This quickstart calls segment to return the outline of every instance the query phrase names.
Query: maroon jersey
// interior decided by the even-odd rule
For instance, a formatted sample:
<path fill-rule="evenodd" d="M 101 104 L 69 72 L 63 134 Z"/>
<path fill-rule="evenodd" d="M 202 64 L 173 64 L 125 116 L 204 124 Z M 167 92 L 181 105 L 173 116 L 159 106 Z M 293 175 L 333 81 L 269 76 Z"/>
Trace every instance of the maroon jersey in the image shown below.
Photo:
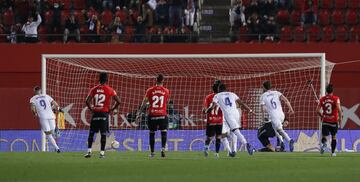
<path fill-rule="evenodd" d="M 117 95 L 116 91 L 114 89 L 107 85 L 97 85 L 90 90 L 88 96 L 90 96 L 94 98 L 93 101 L 93 108 L 94 112 L 104 112 L 106 113 L 110 111 L 111 98 L 116 95 Z"/>
<path fill-rule="evenodd" d="M 340 103 L 340 101 L 339 97 L 331 94 L 329 94 L 320 98 L 319 105 L 322 108 L 323 112 L 323 122 L 336 123 L 338 122 L 339 118 L 338 113 L 339 111 L 337 107 L 337 103 Z"/>
<path fill-rule="evenodd" d="M 215 106 L 211 112 L 207 114 L 207 123 L 210 125 L 218 125 L 223 123 L 223 114 L 219 106 Z M 213 102 L 213 99 L 216 94 L 214 93 L 207 95 L 204 101 L 204 106 L 205 108 L 209 108 L 211 103 Z"/>
<path fill-rule="evenodd" d="M 167 103 L 170 94 L 168 89 L 162 86 L 153 86 L 146 91 L 146 95 L 145 96 L 148 100 L 150 104 L 148 110 L 149 117 L 150 116 L 167 116 L 167 110 L 166 112 L 167 107 Z"/>

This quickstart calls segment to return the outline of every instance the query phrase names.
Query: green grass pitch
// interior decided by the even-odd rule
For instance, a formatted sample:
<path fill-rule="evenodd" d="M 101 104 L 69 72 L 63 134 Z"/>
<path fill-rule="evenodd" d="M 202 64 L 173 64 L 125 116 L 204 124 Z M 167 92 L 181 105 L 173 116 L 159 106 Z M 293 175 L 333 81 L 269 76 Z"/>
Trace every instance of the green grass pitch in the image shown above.
<path fill-rule="evenodd" d="M 168 152 L 167 159 L 160 159 L 159 154 L 153 159 L 148 158 L 148 153 L 142 152 L 107 152 L 105 160 L 98 158 L 98 153 L 94 153 L 93 157 L 89 159 L 83 158 L 83 153 L 38 153 L 0 153 L 0 182 L 13 181 L 84 181 L 88 182 L 95 181 L 105 182 L 109 181 L 130 182 L 145 182 L 150 181 L 163 182 L 218 182 L 249 181 L 253 182 L 264 181 L 268 182 L 273 181 L 285 181 L 294 182 L 298 181 L 311 182 L 319 182 L 360 181 L 360 153 L 338 153 L 338 157 L 330 157 L 329 153 L 322 155 L 315 153 L 256 153 L 252 156 L 249 156 L 245 153 L 241 152 L 234 158 L 227 157 L 225 153 L 221 153 L 221 157 L 217 159 L 210 155 L 209 158 L 204 158 L 201 152 Z"/>

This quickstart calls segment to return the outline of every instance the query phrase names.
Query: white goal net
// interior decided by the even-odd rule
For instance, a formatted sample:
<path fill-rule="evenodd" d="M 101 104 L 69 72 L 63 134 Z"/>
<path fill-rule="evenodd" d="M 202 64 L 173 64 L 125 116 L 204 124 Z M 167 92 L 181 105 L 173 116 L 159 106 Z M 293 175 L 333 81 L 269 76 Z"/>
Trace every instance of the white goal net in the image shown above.
<path fill-rule="evenodd" d="M 205 96 L 212 92 L 211 88 L 215 79 L 222 80 L 227 86 L 229 91 L 234 92 L 255 111 L 256 115 L 249 115 L 243 110 L 242 115 L 242 132 L 251 144 L 258 148 L 262 147 L 257 138 L 257 129 L 262 122 L 260 113 L 259 98 L 263 91 L 262 86 L 263 81 L 268 80 L 272 82 L 274 88 L 284 94 L 290 101 L 295 111 L 295 115 L 289 116 L 290 125 L 285 129 L 295 141 L 295 151 L 315 150 L 318 146 L 319 122 L 315 110 L 317 104 L 313 93 L 306 81 L 312 80 L 315 91 L 318 96 L 324 93 L 325 84 L 329 82 L 334 64 L 325 60 L 324 54 L 244 54 L 212 55 L 207 55 L 43 55 L 43 90 L 58 102 L 64 112 L 65 122 L 57 122 L 62 135 L 58 139 L 59 146 L 65 151 L 86 151 L 90 116 L 85 104 L 85 99 L 90 89 L 98 83 L 98 72 L 106 72 L 110 75 L 108 84 L 116 90 L 121 100 L 118 112 L 110 115 L 109 123 L 110 127 L 106 148 L 112 150 L 109 143 L 115 139 L 121 144 L 117 151 L 148 151 L 149 147 L 146 113 L 138 126 L 134 121 L 134 114 L 139 107 L 144 96 L 146 89 L 153 85 L 157 74 L 162 73 L 165 77 L 164 84 L 171 92 L 169 108 L 169 128 L 167 150 L 172 151 L 196 151 L 203 150 L 205 137 L 206 117 L 201 112 Z M 99 150 L 100 142 L 98 136 L 93 146 L 93 150 Z M 156 150 L 160 148 L 160 134 L 156 134 Z"/>

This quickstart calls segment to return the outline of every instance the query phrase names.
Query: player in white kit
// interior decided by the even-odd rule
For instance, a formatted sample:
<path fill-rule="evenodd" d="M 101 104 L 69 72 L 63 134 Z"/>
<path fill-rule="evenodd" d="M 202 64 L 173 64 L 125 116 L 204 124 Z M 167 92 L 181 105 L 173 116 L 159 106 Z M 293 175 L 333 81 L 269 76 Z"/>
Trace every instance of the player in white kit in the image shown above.
<path fill-rule="evenodd" d="M 271 81 L 265 81 L 263 84 L 264 92 L 261 96 L 260 99 L 260 103 L 262 110 L 262 117 L 264 121 L 265 116 L 265 112 L 267 112 L 269 116 L 272 123 L 273 129 L 277 132 L 284 138 L 289 142 L 289 148 L 290 152 L 293 152 L 294 148 L 294 140 L 292 140 L 284 130 L 282 124 L 285 118 L 280 99 L 281 100 L 286 104 L 289 109 L 289 115 L 295 114 L 294 113 L 294 111 L 288 99 L 278 91 L 272 90 L 272 86 L 270 82 Z"/>
<path fill-rule="evenodd" d="M 212 109 L 217 105 L 220 107 L 223 113 L 224 119 L 223 128 L 225 124 L 230 130 L 232 132 L 235 134 L 242 144 L 245 144 L 249 155 L 252 155 L 254 151 L 252 147 L 247 141 L 240 131 L 240 115 L 238 109 L 239 107 L 243 107 L 251 113 L 253 112 L 246 104 L 242 102 L 238 96 L 234 93 L 226 91 L 226 85 L 224 84 L 220 84 L 219 87 L 219 93 L 214 96 L 213 101 L 213 102 L 206 112 L 211 112 Z"/>
<path fill-rule="evenodd" d="M 55 148 L 57 153 L 60 153 L 60 150 L 53 136 L 53 133 L 55 129 L 55 120 L 56 118 L 53 109 L 58 110 L 59 106 L 53 98 L 48 95 L 44 94 L 41 93 L 41 89 L 39 86 L 35 86 L 37 87 L 34 87 L 34 91 L 35 95 L 30 99 L 30 107 L 32 112 L 34 116 L 39 118 L 41 129 L 46 135 L 48 139 Z"/>

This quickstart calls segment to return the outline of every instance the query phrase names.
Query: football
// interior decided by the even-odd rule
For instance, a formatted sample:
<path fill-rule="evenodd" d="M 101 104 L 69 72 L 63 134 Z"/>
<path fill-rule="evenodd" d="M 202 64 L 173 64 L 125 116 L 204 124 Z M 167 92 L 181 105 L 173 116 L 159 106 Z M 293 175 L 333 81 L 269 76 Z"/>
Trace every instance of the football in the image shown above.
<path fill-rule="evenodd" d="M 116 149 L 118 149 L 120 145 L 118 141 L 115 140 L 111 142 L 111 148 Z"/>

